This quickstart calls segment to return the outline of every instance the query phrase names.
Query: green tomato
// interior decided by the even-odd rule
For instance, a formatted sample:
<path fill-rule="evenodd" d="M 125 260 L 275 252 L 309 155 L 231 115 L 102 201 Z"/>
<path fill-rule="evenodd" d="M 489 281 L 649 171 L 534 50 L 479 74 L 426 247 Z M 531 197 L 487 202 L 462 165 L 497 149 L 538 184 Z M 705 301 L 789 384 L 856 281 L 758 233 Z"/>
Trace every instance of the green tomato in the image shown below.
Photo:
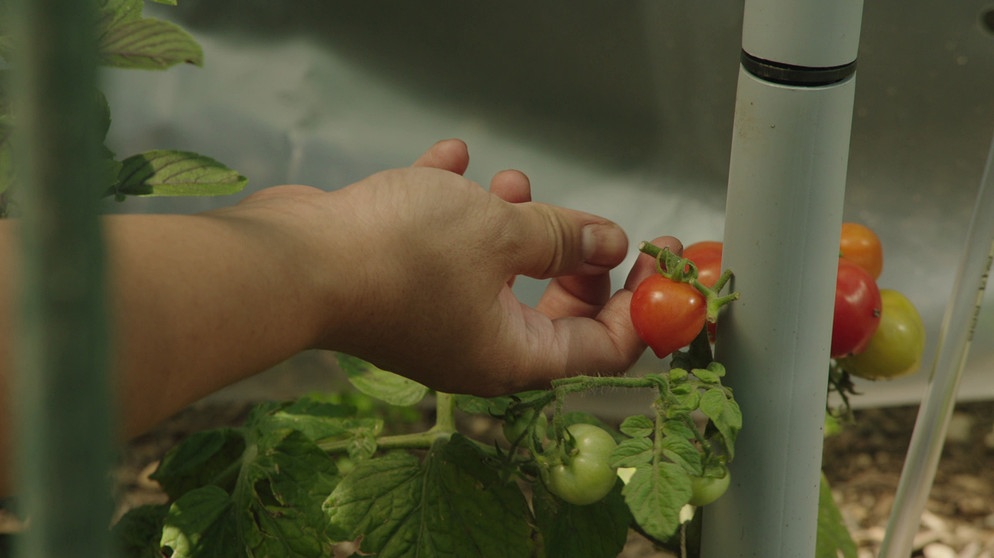
<path fill-rule="evenodd" d="M 531 409 L 527 409 L 518 416 L 508 416 L 504 418 L 504 423 L 502 429 L 504 435 L 508 443 L 527 446 L 526 441 L 524 437 L 526 433 L 533 432 L 539 441 L 545 438 L 547 425 L 547 417 L 541 410 Z"/>
<path fill-rule="evenodd" d="M 610 492 L 618 480 L 615 469 L 609 466 L 610 457 L 617 444 L 608 432 L 596 426 L 588 424 L 574 424 L 566 427 L 575 442 L 575 449 L 564 462 L 550 467 L 547 478 L 547 485 L 550 492 L 567 502 L 576 505 L 587 505 L 601 500 Z"/>
<path fill-rule="evenodd" d="M 890 379 L 910 374 L 918 368 L 924 348 L 925 340 L 925 329 L 921 317 L 912 303 L 897 290 L 881 289 L 882 309 L 879 326 L 863 352 L 840 359 L 839 364 L 850 374 L 870 380 Z"/>
<path fill-rule="evenodd" d="M 726 468 L 724 476 L 718 477 L 704 476 L 691 478 L 692 496 L 688 503 L 694 506 L 704 506 L 713 502 L 723 495 L 727 490 L 730 484 L 730 473 Z"/>

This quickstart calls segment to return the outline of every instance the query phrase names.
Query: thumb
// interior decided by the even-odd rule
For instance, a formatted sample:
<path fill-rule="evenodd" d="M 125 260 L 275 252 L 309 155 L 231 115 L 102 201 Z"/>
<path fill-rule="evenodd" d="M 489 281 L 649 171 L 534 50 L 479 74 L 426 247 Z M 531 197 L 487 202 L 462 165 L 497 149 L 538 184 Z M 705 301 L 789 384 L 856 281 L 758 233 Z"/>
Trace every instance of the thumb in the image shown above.
<path fill-rule="evenodd" d="M 511 207 L 518 214 L 509 239 L 514 247 L 513 257 L 520 273 L 536 278 L 546 278 L 567 275 L 592 275 L 605 273 L 622 262 L 627 253 L 628 241 L 626 234 L 618 225 L 604 218 L 592 214 L 539 203 L 520 203 Z"/>

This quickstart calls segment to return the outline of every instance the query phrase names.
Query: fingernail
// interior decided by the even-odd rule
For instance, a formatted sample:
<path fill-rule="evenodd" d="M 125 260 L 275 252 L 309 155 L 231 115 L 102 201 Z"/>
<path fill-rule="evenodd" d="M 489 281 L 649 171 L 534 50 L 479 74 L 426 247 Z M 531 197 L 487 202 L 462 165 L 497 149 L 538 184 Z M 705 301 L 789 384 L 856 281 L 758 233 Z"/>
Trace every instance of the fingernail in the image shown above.
<path fill-rule="evenodd" d="M 583 258 L 586 263 L 603 266 L 617 266 L 624 258 L 628 243 L 627 236 L 618 226 L 611 224 L 591 224 L 584 226 L 582 233 L 582 244 Z"/>

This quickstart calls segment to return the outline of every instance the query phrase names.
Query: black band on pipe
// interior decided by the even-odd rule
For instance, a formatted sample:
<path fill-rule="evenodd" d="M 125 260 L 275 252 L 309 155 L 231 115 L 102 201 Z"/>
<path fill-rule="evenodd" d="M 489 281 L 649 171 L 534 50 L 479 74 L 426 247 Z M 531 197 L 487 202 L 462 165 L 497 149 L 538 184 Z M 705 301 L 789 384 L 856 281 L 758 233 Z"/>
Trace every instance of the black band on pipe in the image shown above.
<path fill-rule="evenodd" d="M 741 54 L 741 64 L 749 73 L 763 80 L 784 85 L 810 87 L 825 86 L 840 82 L 848 78 L 854 74 L 856 69 L 856 60 L 844 65 L 828 67 L 813 67 L 799 66 L 761 59 L 753 56 L 743 50 Z"/>

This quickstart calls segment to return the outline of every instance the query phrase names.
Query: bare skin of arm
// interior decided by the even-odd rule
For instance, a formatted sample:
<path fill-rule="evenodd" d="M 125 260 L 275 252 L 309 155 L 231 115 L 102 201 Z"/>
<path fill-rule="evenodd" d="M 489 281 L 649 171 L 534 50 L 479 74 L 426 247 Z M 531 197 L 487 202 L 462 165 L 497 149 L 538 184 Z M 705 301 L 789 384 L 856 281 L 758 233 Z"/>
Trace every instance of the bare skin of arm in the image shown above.
<path fill-rule="evenodd" d="M 632 289 L 653 270 L 654 262 L 640 256 L 623 288 L 612 294 L 608 272 L 624 259 L 628 240 L 617 225 L 594 215 L 532 202 L 528 179 L 516 170 L 497 173 L 488 191 L 461 176 L 469 163 L 465 143 L 450 139 L 432 146 L 412 167 L 382 172 L 332 193 L 305 186 L 282 186 L 263 190 L 228 208 L 194 215 L 133 215 L 102 218 L 108 253 L 120 428 L 123 438 L 137 435 L 207 394 L 262 371 L 303 350 L 315 348 L 348 352 L 442 391 L 490 396 L 546 386 L 555 378 L 581 373 L 616 374 L 628 369 L 645 349 L 631 326 L 628 310 Z M 0 351 L 0 492 L 9 490 L 10 390 L 15 347 L 18 239 L 15 220 L 0 223 Z M 553 279 L 535 309 L 519 303 L 509 287 L 517 274 Z M 680 251 L 678 240 L 664 236 L 655 242 Z"/>

